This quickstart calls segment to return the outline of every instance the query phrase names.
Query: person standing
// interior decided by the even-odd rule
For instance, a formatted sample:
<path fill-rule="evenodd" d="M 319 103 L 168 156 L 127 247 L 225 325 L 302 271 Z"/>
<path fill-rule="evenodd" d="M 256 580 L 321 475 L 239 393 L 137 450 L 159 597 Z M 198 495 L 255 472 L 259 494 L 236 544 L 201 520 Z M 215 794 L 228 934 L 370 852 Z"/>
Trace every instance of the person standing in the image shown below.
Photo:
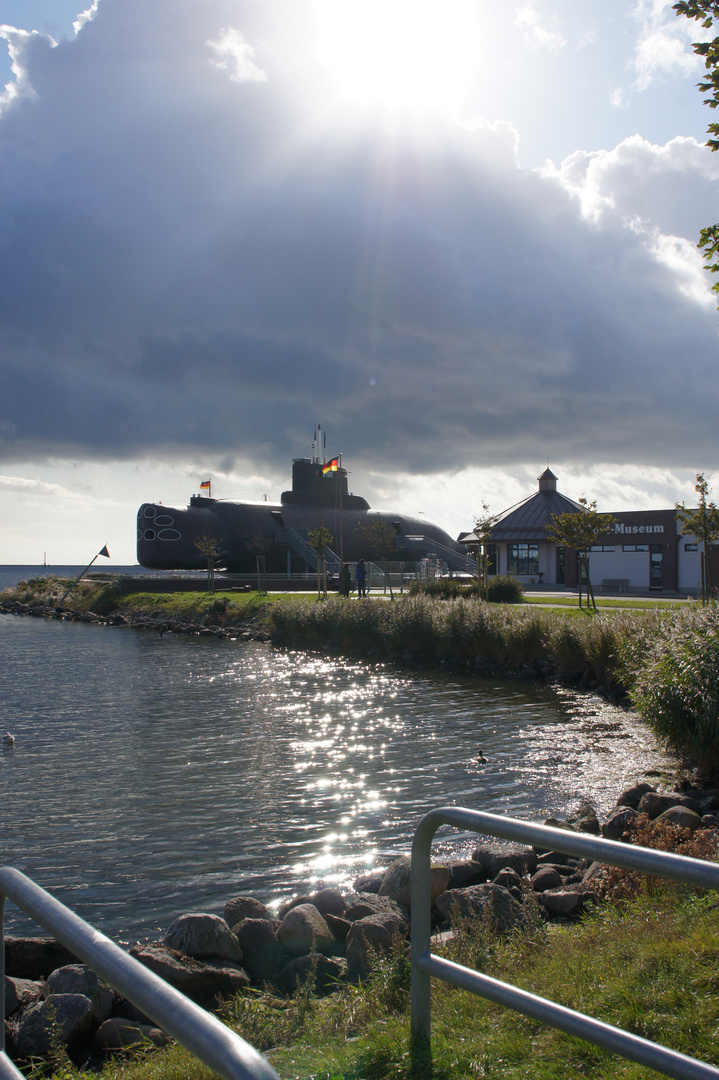
<path fill-rule="evenodd" d="M 340 573 L 339 588 L 340 596 L 349 597 L 351 586 L 351 577 L 349 563 L 344 562 Z"/>
<path fill-rule="evenodd" d="M 358 598 L 367 597 L 366 581 L 367 577 L 367 572 L 364 559 L 360 559 L 357 564 L 355 574 L 357 582 L 358 594 Z"/>

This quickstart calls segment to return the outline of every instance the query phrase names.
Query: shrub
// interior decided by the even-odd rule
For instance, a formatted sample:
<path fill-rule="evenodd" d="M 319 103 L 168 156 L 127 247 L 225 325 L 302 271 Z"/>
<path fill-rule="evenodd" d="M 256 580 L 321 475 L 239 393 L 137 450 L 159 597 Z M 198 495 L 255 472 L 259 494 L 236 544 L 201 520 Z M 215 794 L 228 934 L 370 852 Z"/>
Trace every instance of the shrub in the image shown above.
<path fill-rule="evenodd" d="M 487 599 L 493 603 L 517 603 L 521 602 L 523 593 L 521 585 L 517 578 L 507 575 L 502 575 L 489 579 L 487 594 Z"/>
<path fill-rule="evenodd" d="M 709 777 L 719 776 L 719 608 L 713 604 L 706 609 L 693 609 L 655 623 L 653 639 L 649 641 L 646 632 L 639 644 L 629 641 L 623 642 L 622 659 L 630 684 L 631 696 L 641 714 L 657 735 L 676 751 L 688 754 Z"/>

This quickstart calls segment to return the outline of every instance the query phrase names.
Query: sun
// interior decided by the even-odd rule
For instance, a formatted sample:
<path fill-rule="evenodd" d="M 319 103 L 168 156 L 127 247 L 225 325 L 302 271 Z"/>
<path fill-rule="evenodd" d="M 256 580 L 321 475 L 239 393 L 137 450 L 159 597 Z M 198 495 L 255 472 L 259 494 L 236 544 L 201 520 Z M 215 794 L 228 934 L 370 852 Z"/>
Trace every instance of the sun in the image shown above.
<path fill-rule="evenodd" d="M 317 31 L 316 58 L 331 74 L 340 94 L 360 104 L 377 105 L 396 110 L 452 112 L 459 108 L 477 62 L 478 38 L 476 19 L 470 0 L 314 0 Z"/>

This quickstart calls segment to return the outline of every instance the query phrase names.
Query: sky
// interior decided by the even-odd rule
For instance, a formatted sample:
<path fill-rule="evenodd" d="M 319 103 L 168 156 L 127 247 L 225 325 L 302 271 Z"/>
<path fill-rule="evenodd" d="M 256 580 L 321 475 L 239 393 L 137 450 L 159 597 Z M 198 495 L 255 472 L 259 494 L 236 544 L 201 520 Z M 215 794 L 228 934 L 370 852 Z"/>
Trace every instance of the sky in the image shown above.
<path fill-rule="evenodd" d="M 135 514 L 144 500 L 183 507 L 208 477 L 220 499 L 276 499 L 290 484 L 291 458 L 309 455 L 317 421 L 327 433 L 327 455 L 342 453 L 351 489 L 377 508 L 424 514 L 456 536 L 488 508 L 497 513 L 536 490 L 538 476 L 549 464 L 567 497 L 596 499 L 600 511 L 661 508 L 692 499 L 695 474 L 703 471 L 719 498 L 719 311 L 697 242 L 700 229 L 718 219 L 719 157 L 704 146 L 712 115 L 696 86 L 704 71 L 691 46 L 708 33 L 658 0 L 379 0 L 97 0 L 85 10 L 68 0 L 0 0 L 0 413 L 0 563 L 85 563 L 106 543 L 115 564 L 135 562 Z"/>

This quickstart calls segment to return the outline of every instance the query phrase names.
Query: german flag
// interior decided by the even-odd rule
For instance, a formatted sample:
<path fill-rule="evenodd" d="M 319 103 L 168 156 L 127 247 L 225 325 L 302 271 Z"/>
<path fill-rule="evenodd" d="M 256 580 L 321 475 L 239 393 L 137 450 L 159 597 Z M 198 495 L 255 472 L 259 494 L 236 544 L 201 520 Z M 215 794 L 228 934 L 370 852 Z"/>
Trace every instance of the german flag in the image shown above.
<path fill-rule="evenodd" d="M 322 467 L 322 471 L 323 475 L 324 475 L 330 472 L 338 471 L 339 467 L 339 458 L 335 457 L 325 463 Z"/>

